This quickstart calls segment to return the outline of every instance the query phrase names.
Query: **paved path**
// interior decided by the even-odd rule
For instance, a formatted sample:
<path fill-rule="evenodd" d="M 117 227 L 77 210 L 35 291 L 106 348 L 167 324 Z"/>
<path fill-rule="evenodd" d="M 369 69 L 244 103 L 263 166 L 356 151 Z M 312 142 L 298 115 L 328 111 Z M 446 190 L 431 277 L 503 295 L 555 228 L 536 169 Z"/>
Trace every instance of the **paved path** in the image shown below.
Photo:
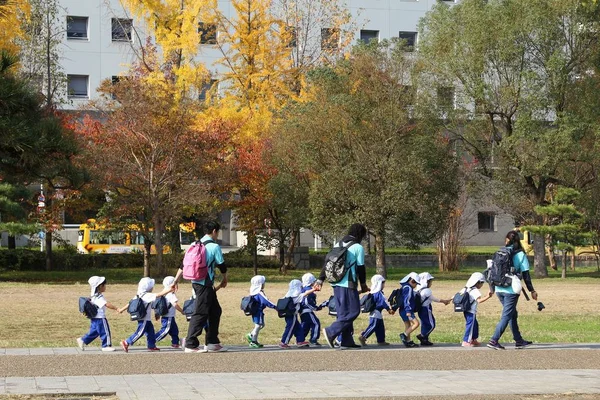
<path fill-rule="evenodd" d="M 250 350 L 239 347 L 223 354 L 187 354 L 169 349 L 158 354 L 145 352 L 143 348 L 134 348 L 129 352 L 101 353 L 98 348 L 88 348 L 83 352 L 76 348 L 44 349 L 0 349 L 0 394 L 73 393 L 116 393 L 120 399 L 271 399 L 294 398 L 418 398 L 450 398 L 455 395 L 462 399 L 533 398 L 529 397 L 508 397 L 499 395 L 562 394 L 568 398 L 600 398 L 600 344 L 576 344 L 570 345 L 536 345 L 524 350 L 495 351 L 484 348 L 463 349 L 455 345 L 437 346 L 432 348 L 406 349 L 395 346 L 383 350 L 373 347 L 357 350 L 334 351 L 329 349 L 283 350 L 268 347 L 263 350 Z"/>

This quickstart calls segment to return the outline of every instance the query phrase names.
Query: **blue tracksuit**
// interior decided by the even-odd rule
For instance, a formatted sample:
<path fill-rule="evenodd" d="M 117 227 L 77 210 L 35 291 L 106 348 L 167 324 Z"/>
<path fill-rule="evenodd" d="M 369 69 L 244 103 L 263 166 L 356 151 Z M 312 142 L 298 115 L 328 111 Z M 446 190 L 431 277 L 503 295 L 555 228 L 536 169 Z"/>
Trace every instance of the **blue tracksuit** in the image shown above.
<path fill-rule="evenodd" d="M 178 325 L 177 325 L 175 317 L 161 317 L 161 328 L 156 334 L 156 341 L 158 342 L 164 339 L 167 335 L 171 335 L 171 341 L 173 345 L 180 345 L 179 332 Z"/>
<path fill-rule="evenodd" d="M 369 324 L 367 328 L 361 334 L 362 337 L 367 338 L 372 334 L 375 333 L 378 344 L 385 342 L 385 328 L 383 319 L 381 314 L 383 310 L 391 310 L 382 291 L 373 294 L 374 299 L 376 304 L 375 309 L 370 315 Z"/>
<path fill-rule="evenodd" d="M 260 291 L 258 294 L 252 296 L 253 300 L 259 304 L 256 310 L 252 315 L 252 319 L 253 323 L 264 327 L 264 309 L 268 307 L 269 308 L 275 309 L 276 305 L 268 300 Z"/>
<path fill-rule="evenodd" d="M 110 328 L 108 322 L 106 318 L 94 318 L 90 320 L 90 331 L 81 338 L 86 346 L 99 336 L 102 341 L 102 347 L 112 347 L 111 339 L 111 335 Z"/>
<path fill-rule="evenodd" d="M 146 320 L 138 321 L 138 325 L 136 330 L 130 337 L 125 340 L 130 346 L 132 345 L 145 334 L 146 335 L 147 345 L 148 348 L 151 349 L 156 347 L 156 337 L 154 327 L 151 321 Z"/>
<path fill-rule="evenodd" d="M 305 336 L 301 328 L 300 323 L 298 319 L 298 313 L 300 306 L 298 303 L 296 306 L 296 311 L 293 316 L 285 316 L 286 325 L 282 337 L 281 342 L 288 345 L 293 335 L 296 337 L 296 342 L 300 343 L 305 341 Z"/>
<path fill-rule="evenodd" d="M 314 313 L 322 308 L 316 304 L 316 299 L 317 297 L 315 293 L 312 293 L 307 295 L 300 304 L 300 314 L 301 328 L 304 338 L 306 338 L 310 332 L 310 342 L 315 343 L 319 340 L 321 328 L 320 321 Z M 312 289 L 309 285 L 302 288 L 302 294 Z"/>
<path fill-rule="evenodd" d="M 415 296 L 413 288 L 407 283 L 403 283 L 401 286 L 401 304 L 395 308 L 401 307 L 400 316 L 404 322 L 409 320 L 406 314 L 410 312 L 412 319 L 417 318 L 414 312 L 415 306 Z"/>

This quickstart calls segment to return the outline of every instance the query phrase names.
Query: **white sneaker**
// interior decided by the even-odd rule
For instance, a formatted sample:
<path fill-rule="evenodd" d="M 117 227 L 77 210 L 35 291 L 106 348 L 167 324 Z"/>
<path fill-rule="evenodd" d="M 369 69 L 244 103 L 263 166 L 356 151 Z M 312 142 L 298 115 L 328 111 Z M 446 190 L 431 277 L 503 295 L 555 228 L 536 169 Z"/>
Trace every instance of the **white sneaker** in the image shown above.
<path fill-rule="evenodd" d="M 83 352 L 85 345 L 85 344 L 83 340 L 81 339 L 83 338 L 77 338 L 76 340 L 77 344 L 81 351 L 82 350 Z"/>
<path fill-rule="evenodd" d="M 224 352 L 228 351 L 228 349 L 220 344 L 210 344 L 204 346 L 205 351 L 210 352 Z"/>
<path fill-rule="evenodd" d="M 187 353 L 205 353 L 208 351 L 204 348 L 186 348 L 188 347 L 184 348 L 184 352 Z"/>
<path fill-rule="evenodd" d="M 104 352 L 114 352 L 115 350 L 115 348 L 113 347 L 102 347 L 101 351 Z"/>

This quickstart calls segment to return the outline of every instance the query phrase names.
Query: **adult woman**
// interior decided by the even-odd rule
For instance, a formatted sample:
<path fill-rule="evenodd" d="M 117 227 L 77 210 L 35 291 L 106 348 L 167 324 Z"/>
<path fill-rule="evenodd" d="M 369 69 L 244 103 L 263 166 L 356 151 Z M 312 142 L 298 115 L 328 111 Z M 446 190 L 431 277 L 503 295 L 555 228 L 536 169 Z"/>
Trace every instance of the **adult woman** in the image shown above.
<path fill-rule="evenodd" d="M 512 287 L 490 286 L 491 293 L 495 292 L 503 307 L 500 321 L 497 325 L 494 333 L 486 347 L 498 350 L 505 350 L 504 346 L 500 345 L 499 341 L 507 326 L 510 326 L 515 344 L 516 348 L 524 348 L 533 342 L 523 339 L 518 324 L 518 319 L 517 304 L 521 293 L 515 293 Z M 537 293 L 533 287 L 529 270 L 529 263 L 526 255 L 521 245 L 518 231 L 511 231 L 506 234 L 505 246 L 512 249 L 512 259 L 515 272 L 521 276 L 530 292 L 533 299 L 537 300 Z"/>

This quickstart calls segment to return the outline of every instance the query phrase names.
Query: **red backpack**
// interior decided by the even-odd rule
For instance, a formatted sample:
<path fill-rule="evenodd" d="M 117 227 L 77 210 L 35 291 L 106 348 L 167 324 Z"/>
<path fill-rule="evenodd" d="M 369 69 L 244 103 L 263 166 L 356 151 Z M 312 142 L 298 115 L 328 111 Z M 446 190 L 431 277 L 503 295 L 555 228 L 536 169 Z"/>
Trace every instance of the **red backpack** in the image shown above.
<path fill-rule="evenodd" d="M 200 241 L 196 241 L 189 247 L 185 253 L 183 261 L 183 278 L 188 280 L 199 281 L 206 279 L 208 274 L 208 268 L 206 250 L 206 244 L 215 242 L 208 240 L 205 244 Z"/>

